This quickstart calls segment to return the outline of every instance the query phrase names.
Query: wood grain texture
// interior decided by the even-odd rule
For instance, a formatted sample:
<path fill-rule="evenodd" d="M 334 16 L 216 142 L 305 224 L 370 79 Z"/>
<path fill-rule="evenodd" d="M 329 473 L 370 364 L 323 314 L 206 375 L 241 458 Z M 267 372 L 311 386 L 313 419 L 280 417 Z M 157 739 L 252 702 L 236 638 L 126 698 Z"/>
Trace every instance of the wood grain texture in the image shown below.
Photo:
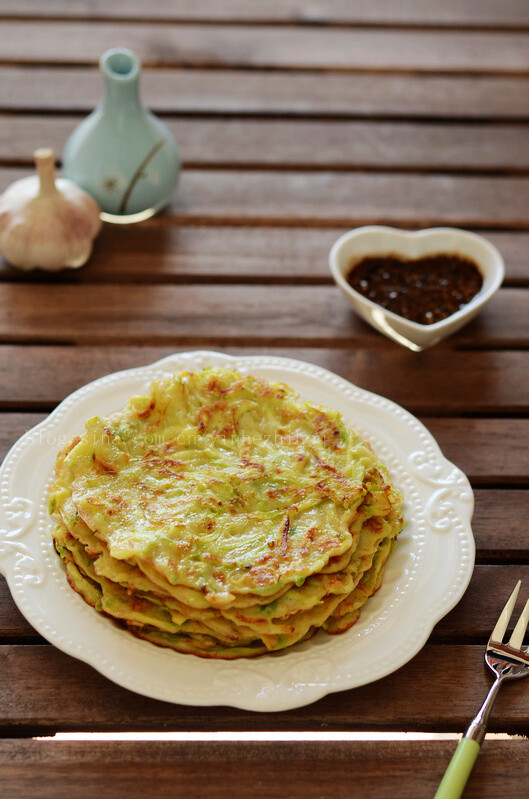
<path fill-rule="evenodd" d="M 82 269 L 65 271 L 55 276 L 38 270 L 30 273 L 11 267 L 0 258 L 0 281 L 18 281 L 76 283 L 114 282 L 127 283 L 185 283 L 196 282 L 219 283 L 298 283 L 333 284 L 328 264 L 328 253 L 334 241 L 346 231 L 345 227 L 325 229 L 293 227 L 190 226 L 168 225 L 165 216 L 132 226 L 105 225 L 95 244 L 94 255 Z M 491 233 L 487 231 L 482 234 L 500 249 L 505 261 L 506 271 L 505 286 L 529 286 L 529 232 L 505 232 Z"/>
<path fill-rule="evenodd" d="M 73 742 L 46 740 L 4 741 L 0 741 L 0 778 L 6 792 L 22 799 L 34 799 L 36 788 L 41 799 L 84 799 L 96 795 L 101 799 L 144 799 L 165 799 L 169 796 L 211 799 L 246 799 L 250 785 L 253 797 L 320 799 L 364 799 L 367 795 L 381 799 L 422 799 L 433 794 L 454 751 L 454 741 L 376 742 L 323 741 L 181 742 L 119 742 L 105 741 Z M 519 739 L 508 741 L 487 740 L 464 793 L 470 799 L 493 799 L 502 794 L 512 799 L 525 799 L 529 786 L 526 765 L 529 754 L 529 741 Z"/>
<path fill-rule="evenodd" d="M 294 286 L 194 285 L 172 286 L 146 285 L 87 285 L 81 292 L 76 285 L 52 284 L 5 284 L 0 284 L 0 340 L 4 343 L 20 342 L 106 344 L 150 344 L 231 346 L 242 345 L 287 347 L 306 346 L 386 346 L 386 339 L 358 318 L 335 286 Z M 529 309 L 529 293 L 523 289 L 501 289 L 479 316 L 445 343 L 443 347 L 527 347 L 529 343 L 527 320 Z"/>
<path fill-rule="evenodd" d="M 177 141 L 187 167 L 235 166 L 276 168 L 289 167 L 312 169 L 364 169 L 382 171 L 412 170 L 463 172 L 526 172 L 529 168 L 529 127 L 523 124 L 509 125 L 502 124 L 468 125 L 401 122 L 248 120 L 219 118 L 171 119 L 165 120 Z M 44 142 L 58 154 L 62 152 L 69 136 L 81 120 L 81 116 L 0 116 L 0 161 L 32 163 L 34 150 Z"/>
<path fill-rule="evenodd" d="M 167 21 L 234 21 L 288 23 L 329 24 L 347 23 L 404 25 L 425 24 L 434 26 L 453 25 L 508 27 L 529 24 L 529 13 L 523 0 L 502 0 L 501 5 L 495 0 L 480 0 L 479 7 L 470 0 L 445 0 L 437 9 L 427 0 L 400 0 L 397 6 L 392 0 L 377 0 L 376 4 L 368 0 L 325 0 L 316 5 L 306 0 L 269 0 L 265 3 L 249 3 L 244 0 L 203 0 L 198 4 L 190 0 L 157 0 L 156 4 L 146 9 L 145 0 L 122 0 L 109 4 L 102 0 L 46 0 L 45 4 L 36 5 L 35 0 L 1 0 L 0 14 L 12 17 L 47 18 L 57 17 L 90 19 L 155 19 Z"/>
<path fill-rule="evenodd" d="M 399 71 L 525 74 L 529 67 L 529 34 L 525 32 L 442 31 L 402 29 L 328 28 L 323 31 L 311 28 L 272 26 L 167 24 L 161 23 L 134 24 L 125 22 L 119 25 L 120 44 L 135 50 L 146 64 L 160 66 L 275 68 L 292 69 L 321 69 Z M 110 22 L 62 22 L 4 21 L 0 29 L 0 50 L 3 62 L 51 63 L 64 64 L 73 63 L 94 64 L 103 51 L 116 45 L 116 27 Z M 33 45 L 38 40 L 38 49 Z"/>
<path fill-rule="evenodd" d="M 529 564 L 517 565 L 477 565 L 466 593 L 456 608 L 437 624 L 429 641 L 435 643 L 481 643 L 489 636 L 502 608 L 518 579 L 529 582 Z M 0 638 L 25 638 L 37 635 L 15 606 L 4 578 L 0 577 Z M 504 539 L 507 539 L 508 526 L 512 515 L 506 506 L 514 492 L 506 492 L 501 505 L 504 510 Z M 513 614 L 514 622 L 523 608 L 522 597 Z M 479 546 L 479 518 L 474 525 L 478 548 Z M 529 548 L 527 540 L 523 542 L 526 553 Z M 501 542 L 501 537 L 499 533 L 496 538 Z M 480 494 L 477 498 L 479 508 Z M 509 630 L 515 625 L 511 624 Z"/>
<path fill-rule="evenodd" d="M 305 708 L 270 714 L 250 713 L 230 708 L 197 708 L 164 703 L 134 694 L 115 685 L 87 665 L 68 656 L 51 646 L 11 645 L 0 647 L 0 666 L 3 677 L 0 693 L 0 733 L 40 732 L 78 730 L 107 731 L 166 730 L 190 731 L 211 730 L 387 730 L 462 731 L 475 713 L 490 686 L 490 678 L 483 663 L 483 645 L 426 645 L 412 661 L 388 677 L 357 689 L 330 695 Z M 511 684 L 498 697 L 488 731 L 529 733 L 529 693 L 521 682 Z M 454 678 L 454 663 L 458 664 L 457 679 Z"/>
<path fill-rule="evenodd" d="M 529 353 L 522 351 L 468 351 L 436 348 L 422 354 L 416 354 L 388 344 L 388 348 L 355 349 L 281 348 L 272 349 L 267 347 L 226 348 L 229 355 L 272 355 L 294 358 L 321 366 L 371 391 L 384 395 L 415 413 L 428 415 L 489 414 L 527 414 L 529 410 Z M 114 371 L 145 365 L 186 347 L 118 347 L 3 345 L 0 349 L 0 407 L 13 410 L 26 408 L 51 409 L 74 390 L 97 378 Z"/>
<path fill-rule="evenodd" d="M 254 72 L 247 70 L 205 70 L 189 68 L 177 71 L 160 67 L 153 70 L 146 67 L 141 79 L 143 99 L 157 112 L 189 114 L 248 115 L 320 116 L 402 118 L 504 119 L 529 120 L 529 79 L 520 77 L 469 75 L 395 74 L 292 72 Z M 102 77 L 95 67 L 70 69 L 62 67 L 22 66 L 0 66 L 0 110 L 88 112 L 99 102 L 102 91 Z"/>

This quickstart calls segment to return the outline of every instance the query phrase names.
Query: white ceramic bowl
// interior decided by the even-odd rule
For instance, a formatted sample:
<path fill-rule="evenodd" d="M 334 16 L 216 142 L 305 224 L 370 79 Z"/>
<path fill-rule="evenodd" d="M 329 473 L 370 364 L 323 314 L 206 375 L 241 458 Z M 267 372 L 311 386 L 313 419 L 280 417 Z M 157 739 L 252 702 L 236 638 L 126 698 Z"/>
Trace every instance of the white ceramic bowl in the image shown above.
<path fill-rule="evenodd" d="M 432 228 L 414 232 L 405 231 L 383 226 L 365 226 L 350 231 L 339 238 L 330 250 L 329 263 L 333 278 L 355 311 L 367 322 L 393 340 L 415 351 L 420 351 L 433 345 L 459 329 L 473 318 L 498 290 L 504 278 L 504 261 L 498 250 L 482 236 L 455 228 Z M 355 291 L 346 280 L 353 265 L 366 256 L 396 255 L 408 259 L 415 259 L 442 252 L 456 253 L 472 260 L 478 265 L 483 277 L 483 286 L 476 296 L 463 308 L 445 319 L 430 325 L 424 325 L 406 319 L 384 308 Z"/>

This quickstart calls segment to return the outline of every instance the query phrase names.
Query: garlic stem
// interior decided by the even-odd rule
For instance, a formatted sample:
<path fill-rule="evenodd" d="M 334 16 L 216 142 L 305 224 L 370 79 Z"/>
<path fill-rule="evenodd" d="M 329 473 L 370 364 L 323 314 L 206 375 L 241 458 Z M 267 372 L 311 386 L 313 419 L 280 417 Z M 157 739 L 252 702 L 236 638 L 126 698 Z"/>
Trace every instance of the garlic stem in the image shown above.
<path fill-rule="evenodd" d="M 55 168 L 53 152 L 50 148 L 39 148 L 34 153 L 34 157 L 38 176 L 40 183 L 40 189 L 39 194 L 42 196 L 56 191 L 55 182 Z"/>
<path fill-rule="evenodd" d="M 99 207 L 92 197 L 71 181 L 64 178 L 55 179 L 55 166 L 52 149 L 45 148 L 34 151 L 37 173 L 14 182 L 0 197 L 0 251 L 8 262 L 25 270 L 36 268 L 54 271 L 66 267 L 75 268 L 85 263 L 90 255 L 93 241 L 101 226 Z"/>

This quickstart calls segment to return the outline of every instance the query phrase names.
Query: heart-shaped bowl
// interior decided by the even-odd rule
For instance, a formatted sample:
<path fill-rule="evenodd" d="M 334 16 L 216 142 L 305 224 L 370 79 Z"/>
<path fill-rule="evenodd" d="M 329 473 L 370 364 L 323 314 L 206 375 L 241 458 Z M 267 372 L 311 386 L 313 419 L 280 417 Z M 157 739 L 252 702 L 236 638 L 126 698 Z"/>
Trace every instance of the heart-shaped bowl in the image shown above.
<path fill-rule="evenodd" d="M 355 311 L 366 321 L 389 338 L 414 351 L 420 351 L 435 344 L 455 332 L 472 319 L 493 296 L 503 281 L 505 269 L 503 259 L 499 251 L 482 236 L 456 228 L 433 228 L 410 232 L 384 226 L 365 226 L 347 232 L 336 241 L 330 251 L 329 264 L 333 278 Z M 482 288 L 470 302 L 453 314 L 438 322 L 426 325 L 411 321 L 386 309 L 354 290 L 347 281 L 347 277 L 356 264 L 368 256 L 395 256 L 405 259 L 416 259 L 441 253 L 456 254 L 473 261 L 479 269 L 483 278 Z"/>

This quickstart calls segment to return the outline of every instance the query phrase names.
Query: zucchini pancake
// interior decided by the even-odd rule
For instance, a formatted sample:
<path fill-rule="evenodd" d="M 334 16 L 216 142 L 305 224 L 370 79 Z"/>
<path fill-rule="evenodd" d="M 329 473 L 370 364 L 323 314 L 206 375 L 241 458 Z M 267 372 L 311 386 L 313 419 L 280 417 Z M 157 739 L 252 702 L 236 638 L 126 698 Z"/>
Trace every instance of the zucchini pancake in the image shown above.
<path fill-rule="evenodd" d="M 358 619 L 362 605 L 380 587 L 384 569 L 403 524 L 400 495 L 368 444 L 345 425 L 339 413 L 304 401 L 288 386 L 224 369 L 206 369 L 195 373 L 185 372 L 152 383 L 148 396 L 133 397 L 124 409 L 107 418 L 91 418 L 82 436 L 74 438 L 59 454 L 48 507 L 56 523 L 53 538 L 71 586 L 97 610 L 114 618 L 140 638 L 183 652 L 214 658 L 250 657 L 279 650 L 311 637 L 320 628 L 335 634 L 349 629 Z"/>

